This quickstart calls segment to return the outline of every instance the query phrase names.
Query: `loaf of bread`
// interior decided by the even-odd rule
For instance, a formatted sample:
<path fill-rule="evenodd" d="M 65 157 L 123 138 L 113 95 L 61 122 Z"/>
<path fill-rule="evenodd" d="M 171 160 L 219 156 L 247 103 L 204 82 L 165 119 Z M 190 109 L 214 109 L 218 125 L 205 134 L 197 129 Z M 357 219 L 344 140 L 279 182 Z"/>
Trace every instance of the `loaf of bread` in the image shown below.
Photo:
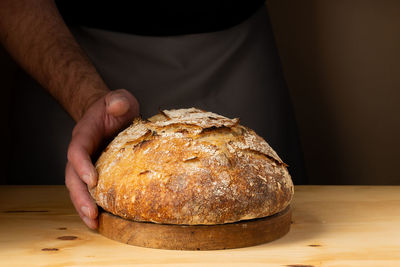
<path fill-rule="evenodd" d="M 285 164 L 267 142 L 253 131 L 239 124 L 239 119 L 229 119 L 220 115 L 193 108 L 187 109 L 165 110 L 147 120 L 135 119 L 132 125 L 120 133 L 108 146 L 101 155 L 96 164 L 96 168 L 99 174 L 97 186 L 90 190 L 91 195 L 103 209 L 126 219 L 137 221 L 171 224 L 204 225 L 221 224 L 269 216 L 284 210 L 290 203 L 294 192 L 292 181 Z"/>

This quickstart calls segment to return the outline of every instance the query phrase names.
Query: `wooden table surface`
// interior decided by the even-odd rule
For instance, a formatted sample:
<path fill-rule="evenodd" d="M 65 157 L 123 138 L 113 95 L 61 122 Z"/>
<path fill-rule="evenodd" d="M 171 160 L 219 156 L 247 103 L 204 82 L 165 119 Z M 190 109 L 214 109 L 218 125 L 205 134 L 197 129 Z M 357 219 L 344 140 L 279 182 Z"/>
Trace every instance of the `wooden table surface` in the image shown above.
<path fill-rule="evenodd" d="M 129 266 L 133 265 L 150 266 L 165 264 L 172 266 L 247 266 L 251 265 L 268 266 L 400 266 L 400 186 L 296 186 L 293 204 L 293 224 L 290 232 L 282 238 L 267 244 L 247 248 L 215 251 L 171 251 L 136 247 L 112 241 L 85 227 L 74 210 L 65 187 L 61 186 L 0 186 L 0 266 Z"/>

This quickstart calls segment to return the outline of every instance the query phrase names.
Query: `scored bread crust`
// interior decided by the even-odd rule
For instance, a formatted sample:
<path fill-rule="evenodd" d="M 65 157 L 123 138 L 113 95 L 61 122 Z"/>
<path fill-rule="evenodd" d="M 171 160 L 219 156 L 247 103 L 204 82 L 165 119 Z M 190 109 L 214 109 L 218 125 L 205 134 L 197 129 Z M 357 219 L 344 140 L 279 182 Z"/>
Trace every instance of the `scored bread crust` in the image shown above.
<path fill-rule="evenodd" d="M 187 109 L 165 110 L 147 120 L 135 119 L 132 125 L 119 134 L 102 153 L 96 164 L 98 175 L 98 185 L 89 191 L 100 207 L 116 215 L 130 220 L 170 224 L 204 225 L 228 223 L 269 216 L 284 210 L 290 203 L 294 193 L 292 181 L 285 164 L 263 138 L 250 129 L 239 124 L 239 119 L 229 119 L 220 115 L 193 108 Z"/>

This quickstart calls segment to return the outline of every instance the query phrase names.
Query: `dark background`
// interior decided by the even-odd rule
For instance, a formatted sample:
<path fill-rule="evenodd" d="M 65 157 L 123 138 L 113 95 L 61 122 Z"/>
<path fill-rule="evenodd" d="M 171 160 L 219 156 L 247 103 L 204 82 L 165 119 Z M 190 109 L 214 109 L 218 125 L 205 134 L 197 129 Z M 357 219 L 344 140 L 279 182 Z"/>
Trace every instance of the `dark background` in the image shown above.
<path fill-rule="evenodd" d="M 267 2 L 275 33 L 285 75 L 291 93 L 305 158 L 307 172 L 310 184 L 400 184 L 398 169 L 400 161 L 400 18 L 400 2 L 395 0 L 339 0 L 333 1 L 305 0 L 301 1 L 283 0 L 271 0 Z M 39 166 L 29 165 L 29 157 L 39 157 L 45 153 L 53 153 L 66 150 L 70 132 L 65 134 L 66 138 L 62 143 L 55 144 L 51 142 L 51 133 L 57 131 L 57 122 L 58 118 L 40 111 L 44 102 L 57 103 L 40 88 L 32 88 L 23 100 L 13 89 L 16 83 L 24 83 L 26 79 L 4 50 L 0 47 L 0 79 L 2 98 L 0 109 L 2 149 L 0 155 L 0 184 L 12 183 L 12 175 L 27 175 L 33 179 L 39 175 L 46 176 L 50 184 L 53 176 L 63 176 L 65 161 L 44 162 Z M 40 144 L 27 132 L 15 136 L 13 130 L 39 126 L 44 135 L 48 136 L 49 143 Z M 27 101 L 36 102 L 37 115 L 27 114 L 17 116 L 15 110 Z M 73 123 L 70 119 L 72 130 Z"/>

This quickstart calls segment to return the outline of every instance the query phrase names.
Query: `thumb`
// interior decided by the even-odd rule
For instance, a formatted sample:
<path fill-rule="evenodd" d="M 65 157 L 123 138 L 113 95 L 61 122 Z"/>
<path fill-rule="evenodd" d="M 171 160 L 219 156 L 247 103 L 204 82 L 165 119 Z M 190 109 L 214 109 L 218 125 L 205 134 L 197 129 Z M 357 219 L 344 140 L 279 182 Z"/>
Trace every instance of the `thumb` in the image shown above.
<path fill-rule="evenodd" d="M 125 94 L 125 90 L 116 90 L 108 93 L 105 98 L 106 106 L 106 112 L 111 115 L 117 117 L 121 116 L 127 113 L 130 107 L 130 102 L 126 95 Z"/>

